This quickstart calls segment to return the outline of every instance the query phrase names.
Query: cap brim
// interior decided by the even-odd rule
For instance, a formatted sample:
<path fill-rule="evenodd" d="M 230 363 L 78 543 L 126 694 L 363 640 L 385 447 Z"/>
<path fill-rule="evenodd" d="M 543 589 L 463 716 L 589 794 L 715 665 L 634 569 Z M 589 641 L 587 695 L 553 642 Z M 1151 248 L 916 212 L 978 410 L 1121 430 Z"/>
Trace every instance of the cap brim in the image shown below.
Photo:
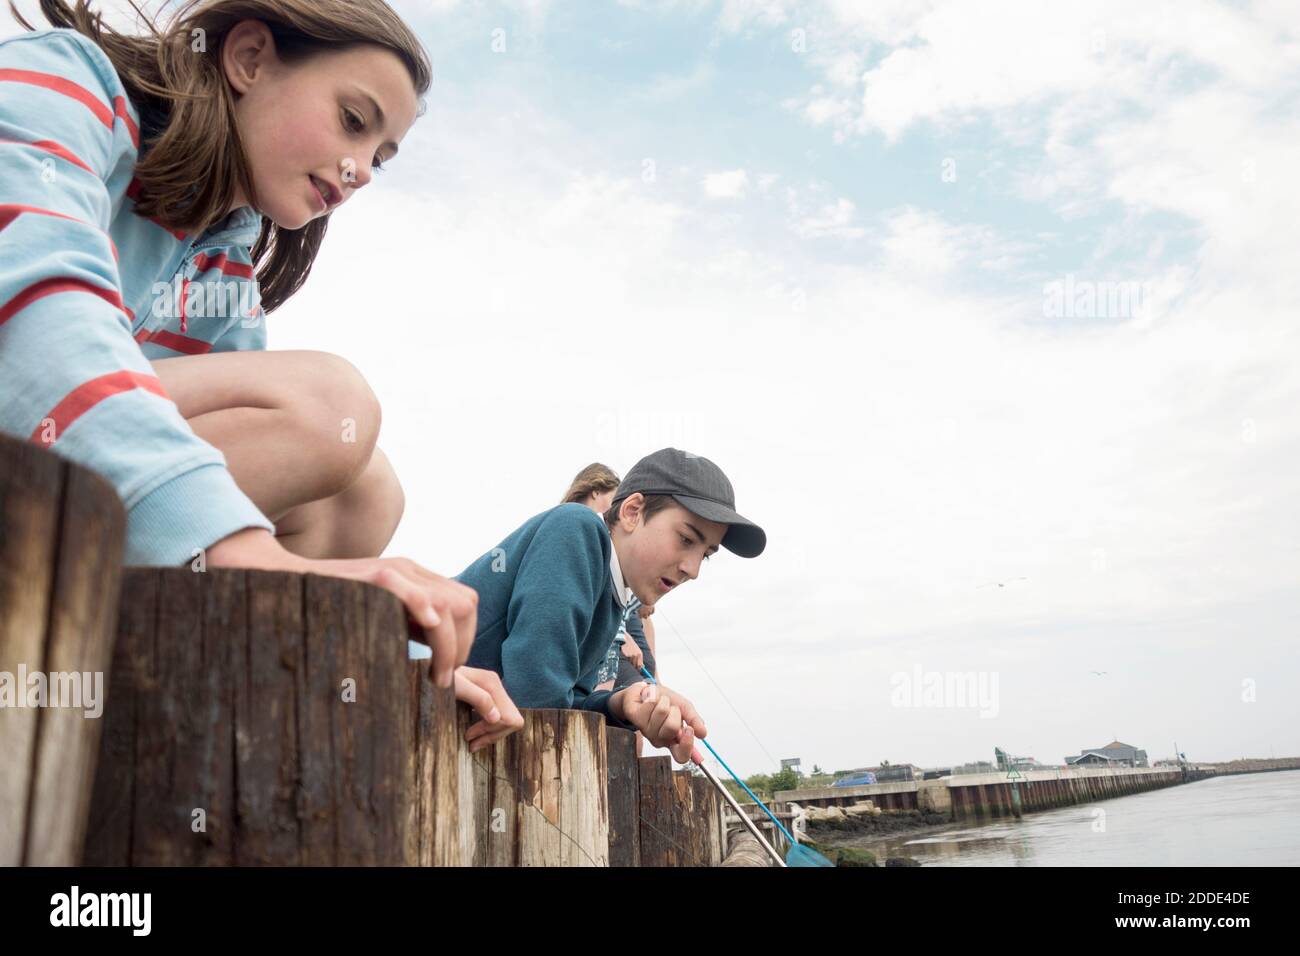
<path fill-rule="evenodd" d="M 766 547 L 766 535 L 763 529 L 726 506 L 711 500 L 682 495 L 672 494 L 673 498 L 686 509 L 706 520 L 729 525 L 729 529 L 723 537 L 721 545 L 740 557 L 753 558 L 761 554 Z"/>

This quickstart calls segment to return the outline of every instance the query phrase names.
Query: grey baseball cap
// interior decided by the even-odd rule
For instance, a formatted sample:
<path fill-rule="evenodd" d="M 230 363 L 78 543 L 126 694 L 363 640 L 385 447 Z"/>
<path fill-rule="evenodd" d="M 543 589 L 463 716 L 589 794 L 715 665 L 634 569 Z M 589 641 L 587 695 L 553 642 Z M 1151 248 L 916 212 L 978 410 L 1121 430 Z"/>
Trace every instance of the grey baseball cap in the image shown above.
<path fill-rule="evenodd" d="M 671 495 L 681 506 L 704 519 L 731 526 L 722 539 L 721 545 L 741 557 L 751 558 L 760 555 L 766 546 L 766 535 L 762 528 L 737 513 L 732 485 L 721 469 L 709 459 L 673 448 L 663 448 L 644 457 L 631 468 L 618 487 L 614 499 L 615 505 L 633 493 Z"/>

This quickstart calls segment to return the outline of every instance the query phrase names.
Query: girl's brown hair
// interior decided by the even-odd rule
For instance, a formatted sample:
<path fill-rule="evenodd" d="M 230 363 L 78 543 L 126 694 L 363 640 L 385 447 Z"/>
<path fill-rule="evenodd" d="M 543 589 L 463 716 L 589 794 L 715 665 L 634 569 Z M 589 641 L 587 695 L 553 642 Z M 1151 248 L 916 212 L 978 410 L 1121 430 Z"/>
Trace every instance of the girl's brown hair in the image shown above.
<path fill-rule="evenodd" d="M 132 0 L 128 0 L 148 29 L 148 35 L 123 34 L 104 25 L 102 15 L 89 10 L 89 0 L 40 0 L 40 10 L 51 26 L 74 29 L 94 41 L 108 56 L 139 113 L 162 117 L 154 130 L 142 121 L 142 156 L 134 171 L 139 187 L 137 212 L 173 229 L 197 234 L 225 217 L 239 189 L 257 209 L 256 195 L 235 120 L 233 92 L 227 84 L 219 57 L 226 33 L 241 20 L 252 19 L 265 23 L 272 35 L 278 57 L 289 63 L 363 44 L 378 45 L 399 56 L 410 74 L 418 97 L 431 86 L 432 68 L 415 34 L 383 0 L 186 0 L 161 28 Z M 296 230 L 282 229 L 263 216 L 261 233 L 252 251 L 263 307 L 268 314 L 288 299 L 304 284 L 328 227 L 328 214 Z M 9 0 L 11 14 L 28 30 L 38 29 L 24 19 Z"/>
<path fill-rule="evenodd" d="M 617 489 L 620 482 L 619 476 L 610 468 L 600 463 L 593 463 L 581 470 L 572 482 L 561 503 L 583 503 L 589 495 L 603 493 Z"/>

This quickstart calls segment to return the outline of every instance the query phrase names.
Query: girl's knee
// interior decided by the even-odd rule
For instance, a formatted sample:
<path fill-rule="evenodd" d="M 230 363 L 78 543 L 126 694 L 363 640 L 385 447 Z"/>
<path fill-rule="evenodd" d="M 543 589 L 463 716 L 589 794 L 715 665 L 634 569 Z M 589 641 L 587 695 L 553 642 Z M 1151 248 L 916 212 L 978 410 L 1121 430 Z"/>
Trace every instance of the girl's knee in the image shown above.
<path fill-rule="evenodd" d="M 341 356 L 315 351 L 311 355 L 312 373 L 296 398 L 295 413 L 307 429 L 309 437 L 321 452 L 322 477 L 340 492 L 360 481 L 374 455 L 381 422 L 381 409 L 377 396 L 357 368 Z"/>
<path fill-rule="evenodd" d="M 374 557 L 381 554 L 393 537 L 404 513 L 405 495 L 394 469 L 383 452 L 376 448 L 362 475 L 353 486 L 338 498 L 337 514 L 347 525 L 342 536 L 347 543 L 348 557 Z"/>
<path fill-rule="evenodd" d="M 361 479 L 369 485 L 367 492 L 376 518 L 376 524 L 385 531 L 385 546 L 395 531 L 403 515 L 405 506 L 405 494 L 397 475 L 386 455 L 377 446 Z"/>

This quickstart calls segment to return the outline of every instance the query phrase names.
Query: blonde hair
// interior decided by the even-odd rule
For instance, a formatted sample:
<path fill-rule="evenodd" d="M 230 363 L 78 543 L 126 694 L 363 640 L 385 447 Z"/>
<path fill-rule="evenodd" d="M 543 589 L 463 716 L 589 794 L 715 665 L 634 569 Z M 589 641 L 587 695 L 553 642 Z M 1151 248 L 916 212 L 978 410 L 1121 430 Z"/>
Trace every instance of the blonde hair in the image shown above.
<path fill-rule="evenodd" d="M 432 68 L 415 34 L 383 0 L 189 0 L 179 7 L 160 31 L 153 18 L 128 0 L 150 32 L 146 35 L 122 34 L 104 25 L 102 14 L 90 12 L 89 0 L 40 0 L 40 10 L 51 26 L 76 30 L 97 43 L 111 62 L 142 118 L 142 150 L 134 172 L 139 184 L 137 212 L 177 231 L 200 232 L 225 217 L 239 189 L 256 209 L 256 195 L 235 120 L 233 95 L 218 59 L 225 36 L 242 19 L 263 21 L 271 32 L 279 58 L 297 63 L 316 55 L 365 44 L 378 45 L 399 56 L 409 72 L 418 96 L 422 97 L 431 86 Z M 261 233 L 252 251 L 264 310 L 269 313 L 289 299 L 306 281 L 328 226 L 328 214 L 296 230 L 282 229 L 263 216 Z M 146 111 L 163 118 L 161 129 L 145 130 Z M 25 20 L 9 0 L 11 15 L 28 30 L 38 29 Z M 202 38 L 203 49 L 192 49 L 193 38 Z"/>
<path fill-rule="evenodd" d="M 588 496 L 616 490 L 620 483 L 620 478 L 612 469 L 600 463 L 593 463 L 581 470 L 573 480 L 561 503 L 584 503 Z"/>

